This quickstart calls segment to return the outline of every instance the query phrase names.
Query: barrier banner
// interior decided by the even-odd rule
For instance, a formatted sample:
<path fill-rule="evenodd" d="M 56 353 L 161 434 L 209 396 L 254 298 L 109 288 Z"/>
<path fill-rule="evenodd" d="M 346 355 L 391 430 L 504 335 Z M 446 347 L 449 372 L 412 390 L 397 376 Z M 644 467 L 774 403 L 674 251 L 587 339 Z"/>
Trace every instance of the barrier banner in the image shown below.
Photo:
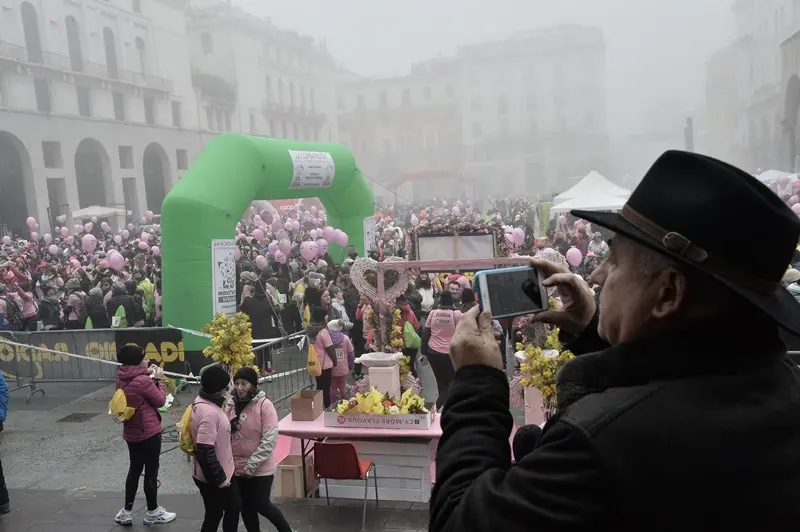
<path fill-rule="evenodd" d="M 94 362 L 94 360 L 117 361 L 118 345 L 135 344 L 145 349 L 147 358 L 167 371 L 182 373 L 186 370 L 182 331 L 170 328 L 150 328 L 142 329 L 130 328 L 126 329 L 107 329 L 22 332 L 1 332 L 0 336 L 14 342 L 28 345 L 24 347 L 11 345 L 0 341 L 0 368 L 6 376 L 15 379 L 33 379 L 39 381 L 111 380 L 116 377 L 117 369 L 114 365 Z M 89 360 L 43 351 L 41 348 L 88 357 Z"/>

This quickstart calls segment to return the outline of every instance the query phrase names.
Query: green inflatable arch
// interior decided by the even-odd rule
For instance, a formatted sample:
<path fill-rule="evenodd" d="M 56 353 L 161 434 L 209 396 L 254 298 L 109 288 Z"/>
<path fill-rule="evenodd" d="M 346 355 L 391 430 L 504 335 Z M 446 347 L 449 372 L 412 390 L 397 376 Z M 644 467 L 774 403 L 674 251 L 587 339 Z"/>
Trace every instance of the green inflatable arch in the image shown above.
<path fill-rule="evenodd" d="M 325 208 L 329 225 L 348 233 L 350 243 L 363 257 L 364 247 L 363 220 L 374 214 L 374 195 L 356 165 L 353 155 L 343 145 L 260 138 L 234 134 L 224 134 L 212 140 L 165 198 L 161 211 L 163 299 L 163 323 L 198 331 L 213 318 L 214 302 L 211 255 L 212 239 L 233 239 L 236 225 L 251 201 L 318 197 Z M 208 343 L 201 337 L 186 336 L 184 344 L 187 351 L 201 350 Z M 332 244 L 329 252 L 336 260 L 344 257 L 344 249 Z"/>

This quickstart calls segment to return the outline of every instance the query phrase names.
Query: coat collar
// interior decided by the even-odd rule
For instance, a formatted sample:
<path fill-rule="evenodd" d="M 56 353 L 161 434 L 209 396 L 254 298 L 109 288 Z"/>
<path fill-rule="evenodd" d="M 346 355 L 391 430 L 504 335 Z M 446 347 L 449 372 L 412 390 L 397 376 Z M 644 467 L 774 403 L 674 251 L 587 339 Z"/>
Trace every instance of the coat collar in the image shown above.
<path fill-rule="evenodd" d="M 600 393 L 610 388 L 644 385 L 651 382 L 677 379 L 695 376 L 733 374 L 751 371 L 785 355 L 786 348 L 779 338 L 777 328 L 769 325 L 755 329 L 754 324 L 716 323 L 710 322 L 689 327 L 675 328 L 658 332 L 594 353 L 579 356 L 567 363 L 558 373 L 556 391 L 559 409 L 565 408 L 587 395 Z"/>

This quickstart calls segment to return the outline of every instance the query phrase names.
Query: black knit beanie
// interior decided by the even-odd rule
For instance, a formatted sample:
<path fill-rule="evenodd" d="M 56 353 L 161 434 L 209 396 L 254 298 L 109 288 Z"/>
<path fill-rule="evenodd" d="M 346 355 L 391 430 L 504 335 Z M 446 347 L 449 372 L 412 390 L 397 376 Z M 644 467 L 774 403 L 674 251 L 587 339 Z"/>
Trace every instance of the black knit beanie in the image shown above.
<path fill-rule="evenodd" d="M 145 350 L 137 345 L 125 345 L 118 351 L 117 360 L 124 365 L 136 366 L 140 364 L 145 357 Z"/>
<path fill-rule="evenodd" d="M 251 383 L 254 388 L 258 388 L 258 376 L 256 372 L 253 368 L 249 367 L 243 367 L 238 370 L 234 376 L 234 382 L 239 379 L 245 380 Z"/>
<path fill-rule="evenodd" d="M 230 382 L 230 375 L 222 367 L 214 365 L 207 368 L 201 375 L 201 387 L 203 391 L 209 394 L 215 394 L 227 388 Z"/>

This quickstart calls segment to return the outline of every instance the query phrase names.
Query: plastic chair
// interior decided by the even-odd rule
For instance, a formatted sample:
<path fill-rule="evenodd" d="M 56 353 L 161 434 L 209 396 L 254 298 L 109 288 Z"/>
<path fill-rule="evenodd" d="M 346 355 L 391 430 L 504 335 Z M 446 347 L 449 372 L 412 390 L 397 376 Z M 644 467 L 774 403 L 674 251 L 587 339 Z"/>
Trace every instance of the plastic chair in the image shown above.
<path fill-rule="evenodd" d="M 330 504 L 327 479 L 346 480 L 364 480 L 365 484 L 364 501 L 362 520 L 362 530 L 365 525 L 368 488 L 368 480 L 371 472 L 374 478 L 376 503 L 377 508 L 379 504 L 378 495 L 378 482 L 375 464 L 370 460 L 360 460 L 353 444 L 345 442 L 317 442 L 315 446 L 315 454 L 314 465 L 316 478 L 324 479 L 327 504 Z"/>

